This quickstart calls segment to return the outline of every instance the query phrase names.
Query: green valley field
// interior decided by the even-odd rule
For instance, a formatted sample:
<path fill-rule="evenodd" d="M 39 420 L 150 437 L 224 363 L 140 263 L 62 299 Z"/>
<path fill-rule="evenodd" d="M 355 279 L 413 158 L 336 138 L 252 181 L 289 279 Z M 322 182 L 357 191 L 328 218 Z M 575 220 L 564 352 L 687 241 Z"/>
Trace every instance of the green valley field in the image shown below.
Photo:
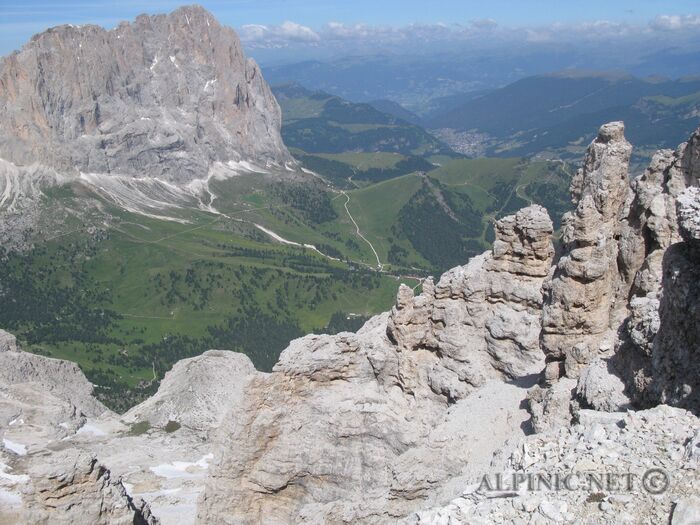
<path fill-rule="evenodd" d="M 569 165 L 558 161 L 532 161 L 522 158 L 491 158 L 469 159 L 451 152 L 416 126 L 363 105 L 349 104 L 335 97 L 288 89 L 284 101 L 287 134 L 290 119 L 301 136 L 319 138 L 291 150 L 307 172 L 294 175 L 253 173 L 210 182 L 209 190 L 214 197 L 210 211 L 185 206 L 172 210 L 173 221 L 122 210 L 78 183 L 50 189 L 44 199 L 44 231 L 36 231 L 32 249 L 5 254 L 0 248 L 2 295 L 12 300 L 0 303 L 0 326 L 16 334 L 26 350 L 77 362 L 96 386 L 99 397 L 116 410 L 124 410 L 156 390 L 159 381 L 177 360 L 215 348 L 245 352 L 259 370 L 270 370 L 290 340 L 308 333 L 356 330 L 370 316 L 390 309 L 400 282 L 418 288 L 422 277 L 439 274 L 488 249 L 493 239 L 493 221 L 535 201 L 547 207 L 555 222 L 568 207 Z M 354 134 L 358 149 L 337 151 L 325 131 Z M 393 127 L 385 145 L 369 140 L 374 125 Z"/>

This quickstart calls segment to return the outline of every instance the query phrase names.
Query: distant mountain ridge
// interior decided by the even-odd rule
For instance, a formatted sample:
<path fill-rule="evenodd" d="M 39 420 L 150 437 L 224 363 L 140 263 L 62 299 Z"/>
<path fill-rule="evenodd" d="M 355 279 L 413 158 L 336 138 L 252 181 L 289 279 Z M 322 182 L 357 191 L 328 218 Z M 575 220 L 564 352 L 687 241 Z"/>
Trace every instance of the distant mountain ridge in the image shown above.
<path fill-rule="evenodd" d="M 566 72 L 557 74 L 529 77 L 492 91 L 429 118 L 424 124 L 433 129 L 448 128 L 459 131 L 470 131 L 488 134 L 491 140 L 485 154 L 494 155 L 529 155 L 548 150 L 565 148 L 576 143 L 581 147 L 591 139 L 589 130 L 610 119 L 625 120 L 628 136 L 641 148 L 673 147 L 697 127 L 700 113 L 700 78 L 673 80 L 655 78 L 641 79 L 629 75 L 596 73 Z"/>
<path fill-rule="evenodd" d="M 421 119 L 418 115 L 407 109 L 398 103 L 388 99 L 378 99 L 367 102 L 370 105 L 379 111 L 395 116 L 412 124 L 420 125 Z"/>
<path fill-rule="evenodd" d="M 369 152 L 385 151 L 410 155 L 451 154 L 450 148 L 416 125 L 391 112 L 378 109 L 371 103 L 363 103 L 351 102 L 340 97 L 320 91 L 312 91 L 297 83 L 273 86 L 273 91 L 283 111 L 282 135 L 286 145 L 291 148 L 297 148 L 309 153 L 339 153 L 348 151 Z"/>

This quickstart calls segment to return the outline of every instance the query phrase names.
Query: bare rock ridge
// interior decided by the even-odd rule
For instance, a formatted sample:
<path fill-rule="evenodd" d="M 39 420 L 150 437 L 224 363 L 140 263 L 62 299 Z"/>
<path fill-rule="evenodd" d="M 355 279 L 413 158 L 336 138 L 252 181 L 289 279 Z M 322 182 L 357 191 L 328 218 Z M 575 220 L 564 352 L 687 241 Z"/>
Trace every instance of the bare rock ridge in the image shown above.
<path fill-rule="evenodd" d="M 383 523 L 403 515 L 422 504 L 437 502 L 458 495 L 469 476 L 488 465 L 494 452 L 510 438 L 524 434 L 527 413 L 522 409 L 527 389 L 516 381 L 534 377 L 544 364 L 538 345 L 539 321 L 535 313 L 542 303 L 541 285 L 553 256 L 552 223 L 543 207 L 532 206 L 498 222 L 494 250 L 444 274 L 437 284 L 428 279 L 417 297 L 409 287 L 401 286 L 393 311 L 370 320 L 357 334 L 342 333 L 336 336 L 310 336 L 294 341 L 282 354 L 272 373 L 249 382 L 243 402 L 223 422 L 218 434 L 221 455 L 215 462 L 199 511 L 199 522 L 264 523 L 324 522 Z M 471 443 L 471 447 L 455 447 L 454 443 Z M 489 433 L 480 432 L 488 420 Z"/>
<path fill-rule="evenodd" d="M 423 284 L 420 294 L 402 285 L 393 310 L 370 319 L 356 334 L 312 335 L 292 341 L 270 374 L 256 373 L 246 358 L 216 350 L 175 365 L 156 395 L 120 418 L 85 399 L 90 394 L 79 371 L 39 356 L 23 354 L 10 334 L 0 333 L 0 437 L 0 501 L 12 502 L 10 519 L 0 504 L 0 522 L 23 523 L 43 509 L 41 501 L 73 491 L 84 495 L 79 502 L 66 495 L 73 511 L 93 512 L 95 498 L 109 502 L 108 507 L 168 523 L 286 524 L 291 523 L 446 523 L 691 522 L 700 511 L 699 326 L 700 298 L 700 130 L 675 151 L 658 152 L 646 173 L 631 181 L 627 170 L 631 150 L 621 122 L 603 125 L 571 187 L 577 210 L 564 218 L 564 247 L 557 261 L 552 246 L 552 222 L 543 208 L 533 205 L 496 222 L 494 249 Z M 671 480 L 664 494 L 652 497 L 642 484 L 622 493 L 581 490 L 534 493 L 517 489 L 495 494 L 479 488 L 483 474 L 556 472 L 571 469 L 635 473 L 639 481 L 649 467 L 664 468 Z M 71 388 L 59 387 L 63 374 L 73 381 Z"/>
<path fill-rule="evenodd" d="M 164 428 L 170 423 L 201 432 L 209 432 L 219 427 L 225 414 L 230 410 L 230 406 L 240 404 L 249 380 L 258 375 L 251 361 L 246 355 L 228 351 L 210 350 L 199 356 L 179 361 L 164 377 L 156 394 L 130 410 L 121 418 L 127 423 L 147 422 L 151 427 Z M 182 387 L 190 384 L 190 388 Z"/>
<path fill-rule="evenodd" d="M 631 149 L 622 135 L 621 122 L 605 125 L 589 150 L 583 165 L 572 185 L 572 192 L 578 203 L 575 213 L 564 218 L 565 251 L 558 263 L 552 280 L 545 285 L 547 292 L 543 314 L 543 349 L 547 355 L 546 381 L 551 384 L 564 377 L 568 386 L 578 380 L 577 390 L 583 404 L 606 410 L 624 409 L 631 403 L 641 406 L 652 406 L 663 402 L 699 411 L 697 369 L 697 263 L 696 242 L 698 216 L 697 197 L 700 133 L 696 133 L 675 151 L 667 150 L 657 152 L 645 173 L 630 184 L 627 180 L 627 163 Z M 555 390 L 567 390 L 560 384 Z M 555 394 L 553 389 L 543 395 Z"/>
<path fill-rule="evenodd" d="M 565 252 L 556 265 L 554 276 L 546 285 L 546 302 L 542 313 L 543 329 L 543 349 L 547 357 L 547 380 L 557 379 L 563 371 L 569 377 L 577 378 L 581 367 L 589 362 L 602 347 L 610 349 L 618 308 L 623 307 L 618 300 L 618 287 L 624 278 L 618 265 L 618 246 L 615 240 L 620 234 L 623 211 L 629 191 L 628 169 L 632 146 L 624 139 L 624 127 L 621 121 L 604 125 L 588 150 L 583 163 L 572 181 L 572 197 L 577 206 L 574 212 L 565 214 L 562 219 L 563 239 Z"/>
<path fill-rule="evenodd" d="M 35 36 L 20 50 L 0 59 L 0 157 L 17 165 L 41 164 L 62 172 L 108 173 L 141 177 L 156 177 L 179 184 L 206 177 L 213 163 L 252 161 L 260 165 L 271 163 L 282 167 L 292 160 L 280 137 L 281 112 L 257 65 L 245 57 L 238 38 L 232 29 L 220 25 L 210 13 L 198 6 L 182 7 L 168 15 L 140 16 L 132 23 L 123 23 L 109 31 L 95 25 L 55 27 Z"/>
<path fill-rule="evenodd" d="M 445 273 L 436 285 L 430 279 L 424 282 L 422 294 L 415 298 L 410 288 L 402 286 L 388 322 L 388 334 L 402 352 L 414 357 L 427 372 L 426 380 L 434 392 L 453 400 L 463 398 L 475 387 L 481 386 L 488 379 L 505 377 L 515 379 L 537 374 L 542 368 L 542 356 L 538 341 L 540 329 L 539 313 L 543 300 L 541 289 L 554 255 L 552 240 L 553 225 L 545 209 L 535 204 L 496 222 L 495 229 L 496 237 L 492 252 L 474 258 L 465 267 L 458 267 Z M 405 366 L 414 366 L 413 361 L 405 361 Z"/>
<path fill-rule="evenodd" d="M 25 495 L 26 505 L 28 510 L 26 517 L 28 523 L 41 524 L 65 524 L 88 523 L 99 525 L 159 525 L 159 520 L 153 516 L 149 507 L 142 499 L 131 499 L 121 481 L 112 479 L 110 471 L 86 453 L 67 452 L 55 452 L 50 464 L 37 464 L 31 471 L 31 479 L 35 480 Z"/>
<path fill-rule="evenodd" d="M 12 349 L 0 353 L 0 525 L 50 523 L 73 524 L 140 524 L 173 523 L 193 523 L 195 516 L 195 505 L 203 487 L 211 457 L 212 443 L 209 434 L 231 408 L 241 404 L 240 397 L 251 379 L 259 375 L 246 355 L 226 351 L 210 351 L 197 357 L 180 361 L 166 377 L 155 395 L 123 416 L 112 413 L 91 396 L 92 386 L 75 364 L 23 352 L 7 332 L 0 332 L 0 341 L 11 341 Z"/>

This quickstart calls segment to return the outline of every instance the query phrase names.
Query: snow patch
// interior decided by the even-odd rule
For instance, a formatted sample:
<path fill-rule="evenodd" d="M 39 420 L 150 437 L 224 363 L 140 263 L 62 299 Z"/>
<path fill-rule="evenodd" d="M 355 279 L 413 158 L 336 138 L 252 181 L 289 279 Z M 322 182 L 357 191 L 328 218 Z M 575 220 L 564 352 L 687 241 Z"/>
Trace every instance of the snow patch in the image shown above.
<path fill-rule="evenodd" d="M 235 171 L 239 171 L 254 173 L 261 173 L 266 174 L 270 172 L 266 170 L 245 160 L 237 161 L 232 160 L 225 163 L 229 168 Z"/>
<path fill-rule="evenodd" d="M 187 220 L 180 218 L 153 212 L 158 211 L 160 212 L 182 208 L 194 202 L 195 196 L 167 181 L 156 178 L 131 177 L 98 173 L 86 173 L 80 172 L 80 180 L 92 187 L 108 199 L 127 211 L 154 218 L 188 224 Z"/>
<path fill-rule="evenodd" d="M 109 434 L 93 424 L 87 423 L 78 430 L 76 434 L 89 434 L 100 437 L 108 435 Z"/>
<path fill-rule="evenodd" d="M 3 444 L 6 449 L 18 455 L 23 456 L 27 454 L 27 450 L 26 446 L 19 443 L 14 442 L 3 437 Z"/>
<path fill-rule="evenodd" d="M 255 227 L 262 231 L 269 236 L 275 240 L 284 244 L 302 247 L 303 245 L 299 243 L 285 239 L 276 233 L 272 231 L 257 223 L 253 223 Z"/>
<path fill-rule="evenodd" d="M 0 506 L 8 508 L 16 508 L 21 507 L 22 503 L 22 499 L 20 494 L 15 492 L 11 492 L 0 487 Z"/>
<path fill-rule="evenodd" d="M 175 461 L 171 463 L 159 465 L 154 467 L 150 467 L 150 470 L 156 475 L 168 479 L 188 477 L 199 477 L 203 475 L 203 472 L 193 472 L 193 470 L 207 470 L 209 466 L 209 460 L 213 459 L 213 454 L 210 453 L 204 456 L 199 460 L 195 462 Z"/>
<path fill-rule="evenodd" d="M 0 461 L 0 480 L 6 481 L 12 484 L 24 483 L 29 482 L 29 476 L 25 475 L 16 475 L 10 474 L 7 472 L 13 469 Z"/>

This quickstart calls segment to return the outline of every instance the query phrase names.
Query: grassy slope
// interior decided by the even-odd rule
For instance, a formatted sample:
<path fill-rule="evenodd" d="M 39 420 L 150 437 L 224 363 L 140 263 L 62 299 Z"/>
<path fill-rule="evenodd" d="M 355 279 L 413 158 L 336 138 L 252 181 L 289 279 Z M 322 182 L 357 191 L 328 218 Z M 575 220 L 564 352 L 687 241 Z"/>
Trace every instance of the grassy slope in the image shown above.
<path fill-rule="evenodd" d="M 401 209 L 421 186 L 420 176 L 413 174 L 409 174 L 393 179 L 375 184 L 369 187 L 349 192 L 351 199 L 348 207 L 363 233 L 374 246 L 377 251 L 382 262 L 386 263 L 388 259 L 388 251 L 392 240 L 409 251 L 414 252 L 407 240 L 397 238 L 396 234 L 391 228 L 397 225 Z M 418 254 L 413 252 L 410 261 L 411 265 L 427 268 L 429 264 Z"/>
<path fill-rule="evenodd" d="M 338 161 L 352 166 L 359 170 L 366 170 L 370 168 L 389 168 L 395 166 L 397 162 L 407 157 L 396 152 L 347 152 L 338 154 L 318 154 L 319 157 Z"/>
<path fill-rule="evenodd" d="M 435 170 L 431 175 L 442 182 L 453 190 L 468 194 L 474 204 L 490 218 L 498 218 L 531 203 L 537 203 L 547 207 L 553 220 L 558 223 L 560 216 L 568 205 L 568 187 L 571 174 L 569 166 L 557 161 L 535 161 L 527 162 L 520 158 L 480 158 L 476 159 L 457 159 Z M 544 195 L 542 191 L 536 191 L 543 186 L 549 190 L 550 195 Z"/>
<path fill-rule="evenodd" d="M 77 232 L 46 243 L 40 249 L 14 262 L 19 273 L 32 269 L 34 293 L 13 295 L 27 302 L 42 302 L 42 294 L 54 296 L 84 294 L 100 298 L 81 304 L 72 323 L 79 325 L 93 307 L 115 313 L 114 321 L 84 326 L 85 332 L 101 333 L 99 338 L 59 335 L 52 319 L 44 323 L 47 335 L 32 338 L 36 324 L 14 319 L 8 302 L 0 312 L 5 327 L 17 333 L 29 350 L 78 362 L 95 383 L 107 385 L 122 398 L 127 399 L 135 387 L 152 379 L 154 367 L 159 379 L 177 359 L 205 350 L 196 344 L 212 338 L 209 329 L 224 326 L 232 319 L 270 318 L 283 321 L 290 336 L 277 346 L 263 349 L 236 338 L 215 340 L 218 347 L 238 350 L 249 354 L 258 368 L 269 369 L 290 337 L 324 329 L 336 311 L 368 316 L 387 310 L 392 305 L 399 279 L 330 261 L 309 250 L 278 244 L 256 230 L 226 218 L 192 211 L 190 224 L 180 224 L 112 210 L 119 217 L 104 235 L 87 243 L 85 232 Z M 237 212 L 302 242 L 321 240 L 335 243 L 349 259 L 361 258 L 373 263 L 368 247 L 357 244 L 359 255 L 344 243 L 349 238 L 357 238 L 341 220 L 298 228 L 283 219 L 297 218 L 292 210 L 280 218 L 267 210 Z M 267 192 L 252 193 L 229 205 L 240 210 L 275 201 Z M 189 340 L 184 350 L 169 346 L 168 341 L 180 337 Z M 118 408 L 125 407 L 106 392 L 108 401 Z M 337 239 L 324 237 L 321 229 L 335 233 Z"/>
<path fill-rule="evenodd" d="M 492 221 L 531 203 L 539 203 L 548 208 L 555 223 L 555 227 L 559 227 L 559 217 L 569 208 L 568 189 L 570 176 L 567 165 L 557 162 L 527 162 L 522 159 L 499 159 L 484 158 L 454 160 L 428 173 L 428 177 L 439 184 L 446 200 L 455 203 L 459 202 L 457 195 L 469 202 L 474 212 L 480 216 L 482 228 L 461 226 L 456 229 L 464 235 L 464 241 L 473 244 L 472 250 L 478 250 L 479 244 L 485 249 L 492 240 Z M 363 188 L 348 192 L 351 198 L 349 208 L 365 235 L 373 244 L 383 262 L 388 262 L 390 246 L 395 245 L 407 251 L 408 255 L 402 265 L 406 267 L 417 267 L 438 271 L 446 269 L 442 267 L 434 268 L 428 260 L 430 253 L 421 251 L 408 240 L 401 216 L 415 204 L 423 183 L 419 174 L 409 174 Z M 444 219 L 438 206 L 432 212 L 435 222 Z M 422 232 L 413 232 L 420 237 Z"/>
<path fill-rule="evenodd" d="M 75 309 L 79 325 L 84 310 L 99 308 L 117 315 L 112 323 L 104 322 L 102 340 L 91 340 L 82 336 L 44 337 L 30 343 L 29 350 L 77 361 L 95 383 L 110 386 L 105 396 L 120 409 L 154 387 L 153 368 L 158 379 L 179 359 L 206 350 L 205 344 L 247 352 L 259 368 L 269 369 L 290 337 L 324 329 L 336 311 L 366 316 L 387 310 L 392 305 L 399 280 L 364 269 L 376 263 L 371 249 L 358 235 L 345 210 L 346 194 L 318 182 L 314 191 L 325 193 L 334 218 L 318 222 L 310 221 L 303 211 L 288 204 L 275 183 L 257 176 L 243 176 L 214 183 L 215 205 L 227 218 L 202 212 L 182 212 L 192 223 L 182 224 L 111 210 L 116 219 L 106 233 L 84 246 L 85 232 L 78 232 L 49 242 L 34 258 L 19 262 L 18 268 L 31 267 L 37 283 L 33 300 L 41 301 L 42 286 L 47 294 L 60 295 L 60 289 L 90 296 Z M 533 201 L 562 206 L 555 196 L 564 194 L 569 179 L 561 164 L 549 162 L 526 163 L 519 159 L 455 159 L 427 174 L 450 203 L 469 202 L 484 224 Z M 402 215 L 421 199 L 433 199 L 421 175 L 413 173 L 347 191 L 351 213 L 386 265 L 392 249 L 404 252 L 399 262 L 386 268 L 392 273 L 415 274 L 414 268 L 440 272 L 429 254 L 413 245 L 402 224 Z M 249 223 L 259 223 L 294 242 L 315 244 L 324 251 L 333 250 L 343 259 L 364 264 L 356 266 L 330 261 L 308 250 L 276 243 Z M 391 166 L 394 153 L 347 153 L 332 157 L 374 168 Z M 46 203 L 48 210 L 71 204 L 71 191 L 54 191 Z M 470 233 L 458 228 L 466 238 L 486 248 L 490 226 Z M 31 323 L 19 322 L 14 325 L 2 323 L 25 340 L 36 330 Z M 255 343 L 272 321 L 282 323 L 268 330 L 280 339 Z M 223 329 L 231 322 L 250 322 L 250 326 Z M 430 213 L 441 215 L 440 207 L 432 205 Z"/>

